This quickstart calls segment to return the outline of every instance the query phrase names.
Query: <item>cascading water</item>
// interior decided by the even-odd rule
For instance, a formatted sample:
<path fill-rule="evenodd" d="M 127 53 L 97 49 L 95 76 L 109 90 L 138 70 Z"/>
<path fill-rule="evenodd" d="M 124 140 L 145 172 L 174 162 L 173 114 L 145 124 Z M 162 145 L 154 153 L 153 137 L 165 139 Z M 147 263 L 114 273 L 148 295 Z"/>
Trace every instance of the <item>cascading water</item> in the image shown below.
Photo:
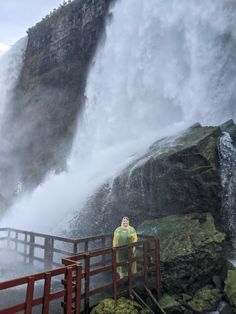
<path fill-rule="evenodd" d="M 56 176 L 51 174 L 44 184 L 13 206 L 0 224 L 4 225 L 44 231 L 50 230 L 71 213 L 81 208 L 86 200 L 106 178 L 111 177 L 155 140 L 159 137 L 175 133 L 196 121 L 206 124 L 217 124 L 236 116 L 236 92 L 235 88 L 236 78 L 236 0 L 207 0 L 203 2 L 196 0 L 122 0 L 117 2 L 111 11 L 113 17 L 106 27 L 106 40 L 104 45 L 100 47 L 88 77 L 86 92 L 87 100 L 84 112 L 79 121 L 73 151 L 68 162 L 68 171 Z M 43 218 L 47 213 L 47 221 Z"/>
<path fill-rule="evenodd" d="M 11 48 L 0 57 L 0 121 L 6 104 L 9 100 L 11 96 L 11 92 L 13 89 L 16 83 L 23 63 L 22 62 L 27 43 L 27 37 L 25 37 L 16 42 Z"/>
<path fill-rule="evenodd" d="M 224 135 L 220 139 L 219 147 L 220 157 L 221 172 L 222 190 L 223 194 L 222 201 L 222 217 L 224 221 L 224 225 L 225 225 L 228 232 L 233 238 L 236 238 L 236 149 L 233 144 L 233 142 L 228 132 L 224 132 Z"/>

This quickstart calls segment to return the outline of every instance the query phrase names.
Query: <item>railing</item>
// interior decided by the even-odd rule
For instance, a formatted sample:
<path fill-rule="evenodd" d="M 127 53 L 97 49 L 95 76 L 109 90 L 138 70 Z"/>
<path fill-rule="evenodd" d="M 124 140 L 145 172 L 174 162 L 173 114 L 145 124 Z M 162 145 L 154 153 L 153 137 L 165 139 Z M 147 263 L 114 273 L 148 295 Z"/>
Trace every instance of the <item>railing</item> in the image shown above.
<path fill-rule="evenodd" d="M 13 314 L 22 311 L 26 314 L 31 314 L 34 308 L 38 306 L 42 306 L 41 313 L 46 314 L 51 313 L 50 307 L 50 303 L 55 300 L 63 298 L 66 305 L 65 310 L 66 314 L 70 314 L 74 313 L 79 314 L 80 312 L 80 295 L 81 273 L 81 266 L 77 265 L 70 265 L 70 267 L 64 267 L 47 272 L 36 274 L 29 276 L 16 279 L 0 283 L 0 291 L 8 289 L 13 288 L 21 287 L 26 285 L 26 293 L 24 302 L 4 309 L 0 309 L 0 314 Z M 52 289 L 53 278 L 60 276 L 58 283 L 62 282 L 61 281 L 61 276 L 63 276 L 63 282 L 66 282 L 66 285 L 61 285 L 61 289 L 57 287 L 57 291 L 53 292 Z M 35 297 L 36 283 L 42 281 L 43 291 L 42 296 L 38 297 Z M 72 311 L 72 297 L 74 302 Z M 73 281 L 71 280 L 73 275 Z"/>
<path fill-rule="evenodd" d="M 64 254 L 69 252 L 65 250 L 60 250 L 54 246 L 56 241 L 73 244 L 73 252 L 79 249 L 85 249 L 81 254 L 74 255 L 70 251 L 69 257 L 62 258 L 63 267 L 31 276 L 15 279 L 0 283 L 0 291 L 21 286 L 25 286 L 26 290 L 25 301 L 15 305 L 4 309 L 0 309 L 0 314 L 13 314 L 23 310 L 26 314 L 32 313 L 33 308 L 37 306 L 41 306 L 41 313 L 46 314 L 51 313 L 49 307 L 53 300 L 62 301 L 63 311 L 68 314 L 74 313 L 79 314 L 81 311 L 88 312 L 91 305 L 98 303 L 100 294 L 105 293 L 116 299 L 125 293 L 131 296 L 133 287 L 141 283 L 156 290 L 157 298 L 160 296 L 160 247 L 159 240 L 152 237 L 139 236 L 140 241 L 124 246 L 114 248 L 110 245 L 106 247 L 112 240 L 112 235 L 107 235 L 92 237 L 84 239 L 70 239 L 52 236 L 13 229 L 6 228 L 0 230 L 0 232 L 6 232 L 5 236 L 0 237 L 0 241 L 5 241 L 8 249 L 16 250 L 18 254 L 22 255 L 25 262 L 32 262 L 39 259 L 35 256 L 35 248 L 41 247 L 44 251 L 44 258 L 47 258 L 51 265 L 59 264 L 54 259 L 54 252 Z M 126 267 L 127 273 L 124 278 L 119 278 L 118 273 L 118 267 Z M 122 251 L 126 253 L 127 257 L 125 260 L 117 260 L 117 255 Z M 41 282 L 41 296 L 36 297 L 37 283 Z M 44 244 L 39 244 L 34 240 L 38 237 L 43 240 Z M 131 269 L 135 262 L 137 265 L 137 270 Z M 23 245 L 23 251 L 19 250 L 19 245 Z M 23 240 L 18 236 L 23 234 Z M 50 251 L 48 248 L 48 243 L 50 243 Z"/>
<path fill-rule="evenodd" d="M 84 253 L 78 255 L 63 259 L 62 263 L 67 266 L 72 265 L 77 262 L 82 266 L 82 274 L 81 278 L 83 281 L 83 290 L 81 293 L 81 299 L 84 303 L 84 311 L 88 312 L 91 304 L 90 301 L 91 298 L 102 293 L 110 291 L 110 296 L 115 299 L 123 293 L 121 288 L 122 284 L 128 284 L 128 295 L 132 296 L 132 289 L 138 284 L 138 280 L 141 279 L 143 284 L 156 289 L 157 298 L 160 298 L 160 247 L 159 240 L 154 238 L 149 237 L 142 241 L 115 248 L 108 248 L 100 249 Z M 117 275 L 117 267 L 127 267 L 127 276 L 120 278 Z M 128 258 L 119 262 L 117 260 L 117 254 L 122 251 L 126 251 Z M 137 271 L 133 272 L 132 267 L 133 263 L 137 263 Z M 136 253 L 134 255 L 134 247 Z M 92 282 L 93 288 L 91 285 Z"/>
<path fill-rule="evenodd" d="M 18 256 L 21 256 L 24 263 L 28 263 L 32 265 L 36 262 L 43 263 L 45 269 L 50 269 L 54 266 L 59 267 L 61 266 L 61 259 L 66 256 L 75 255 L 80 252 L 86 252 L 89 250 L 96 248 L 102 248 L 111 246 L 112 240 L 112 235 L 102 235 L 90 237 L 82 239 L 72 239 L 63 237 L 47 235 L 48 234 L 37 233 L 21 230 L 10 228 L 0 228 L 0 248 L 16 252 Z"/>

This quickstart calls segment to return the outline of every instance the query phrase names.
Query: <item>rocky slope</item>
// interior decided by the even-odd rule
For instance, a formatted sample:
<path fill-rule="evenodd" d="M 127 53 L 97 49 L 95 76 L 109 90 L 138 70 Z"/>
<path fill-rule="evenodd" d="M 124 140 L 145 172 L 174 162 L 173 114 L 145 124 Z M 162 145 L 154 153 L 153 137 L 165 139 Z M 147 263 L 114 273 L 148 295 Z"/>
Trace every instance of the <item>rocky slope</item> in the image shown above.
<path fill-rule="evenodd" d="M 110 0 L 75 0 L 70 3 L 61 7 L 28 31 L 28 42 L 23 66 L 18 83 L 12 98 L 9 102 L 3 129 L 4 139 L 8 144 L 3 145 L 9 150 L 3 153 L 9 157 L 2 164 L 0 169 L 1 177 L 5 177 L 2 192 L 7 182 L 14 187 L 16 177 L 27 186 L 34 185 L 40 182 L 47 171 L 52 170 L 60 171 L 65 165 L 66 156 L 70 150 L 78 115 L 84 103 L 84 91 L 88 69 L 99 41 L 104 33 L 104 27 Z"/>

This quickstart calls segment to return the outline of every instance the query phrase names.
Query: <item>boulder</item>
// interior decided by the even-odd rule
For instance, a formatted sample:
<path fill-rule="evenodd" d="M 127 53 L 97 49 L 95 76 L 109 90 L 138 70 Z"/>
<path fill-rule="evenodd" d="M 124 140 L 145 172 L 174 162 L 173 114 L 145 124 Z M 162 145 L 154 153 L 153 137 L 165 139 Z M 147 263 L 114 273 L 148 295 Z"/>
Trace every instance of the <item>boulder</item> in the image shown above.
<path fill-rule="evenodd" d="M 224 290 L 229 301 L 232 306 L 236 308 L 236 269 L 229 269 L 228 272 L 227 277 L 225 281 L 225 286 Z"/>
<path fill-rule="evenodd" d="M 169 293 L 181 293 L 185 292 L 194 294 L 196 290 L 204 286 L 212 281 L 213 276 L 220 275 L 225 263 L 223 246 L 224 246 L 225 233 L 220 232 L 215 228 L 214 219 L 210 213 L 194 213 L 183 215 L 174 215 L 157 219 L 145 221 L 138 228 L 138 233 L 142 234 L 155 236 L 160 239 L 161 253 L 161 277 L 163 291 Z"/>
<path fill-rule="evenodd" d="M 146 314 L 150 313 L 148 311 L 144 309 L 136 302 L 126 298 L 122 297 L 116 301 L 112 299 L 105 299 L 102 301 L 95 307 L 93 309 L 90 314 Z"/>
<path fill-rule="evenodd" d="M 119 175 L 103 185 L 97 191 L 88 201 L 84 208 L 76 215 L 71 227 L 74 231 L 74 235 L 86 235 L 113 231 L 116 226 L 120 224 L 121 217 L 126 215 L 130 217 L 133 225 L 136 226 L 145 220 L 176 214 L 184 214 L 194 212 L 211 212 L 219 225 L 221 222 L 220 212 L 221 206 L 221 181 L 219 168 L 218 147 L 218 142 L 219 138 L 222 134 L 220 127 L 202 127 L 199 123 L 183 132 L 175 136 L 161 139 L 154 143 L 143 156 L 133 162 L 122 171 Z"/>
<path fill-rule="evenodd" d="M 159 302 L 161 307 L 166 313 L 171 314 L 183 313 L 183 308 L 182 308 L 180 303 L 176 300 L 174 296 L 171 296 L 167 294 L 164 294 L 160 300 L 160 302 Z"/>
<path fill-rule="evenodd" d="M 194 297 L 190 302 L 188 302 L 189 307 L 193 310 L 193 313 L 204 313 L 215 310 L 222 297 L 222 294 L 220 290 L 211 288 L 212 287 L 205 287 L 197 291 L 197 292 Z"/>

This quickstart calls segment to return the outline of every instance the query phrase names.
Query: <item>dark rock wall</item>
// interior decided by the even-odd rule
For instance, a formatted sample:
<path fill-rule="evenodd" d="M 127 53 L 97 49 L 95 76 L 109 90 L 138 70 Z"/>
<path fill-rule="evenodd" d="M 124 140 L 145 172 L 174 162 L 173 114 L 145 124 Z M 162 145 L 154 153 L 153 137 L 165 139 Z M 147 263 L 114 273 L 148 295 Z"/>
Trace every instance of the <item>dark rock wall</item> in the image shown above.
<path fill-rule="evenodd" d="M 78 115 L 83 106 L 85 85 L 89 67 L 99 41 L 104 33 L 104 27 L 110 0 L 76 0 L 60 8 L 50 16 L 39 23 L 28 31 L 28 41 L 23 68 L 13 97 L 8 105 L 3 132 L 5 139 L 8 143 L 8 160 L 14 159 L 14 164 L 17 170 L 6 162 L 0 169 L 1 176 L 5 178 L 10 186 L 15 184 L 16 179 L 23 181 L 26 186 L 34 185 L 40 182 L 48 171 L 53 169 L 59 170 L 64 167 L 65 160 L 70 150 L 76 125 Z"/>

